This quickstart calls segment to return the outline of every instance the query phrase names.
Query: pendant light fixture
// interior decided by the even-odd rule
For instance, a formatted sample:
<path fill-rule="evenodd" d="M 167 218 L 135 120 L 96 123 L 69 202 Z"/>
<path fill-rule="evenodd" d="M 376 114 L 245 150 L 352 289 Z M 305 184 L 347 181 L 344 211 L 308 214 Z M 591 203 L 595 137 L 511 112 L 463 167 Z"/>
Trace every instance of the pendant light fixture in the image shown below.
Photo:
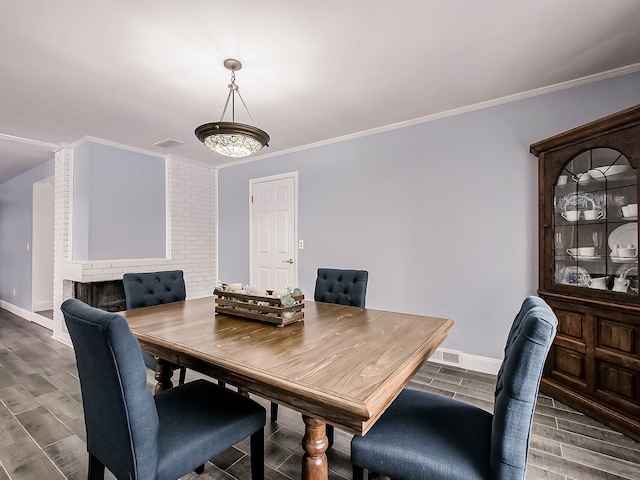
<path fill-rule="evenodd" d="M 243 65 L 236 59 L 227 59 L 223 62 L 226 69 L 231 70 L 231 82 L 228 86 L 229 92 L 221 117 L 219 122 L 204 124 L 196 128 L 195 135 L 203 144 L 215 152 L 225 156 L 238 158 L 251 155 L 268 145 L 270 138 L 266 132 L 254 126 L 235 122 L 235 99 L 236 93 L 252 121 L 254 121 L 240 93 L 238 86 L 235 82 L 235 72 L 241 69 Z M 231 99 L 231 122 L 223 121 L 229 104 Z"/>

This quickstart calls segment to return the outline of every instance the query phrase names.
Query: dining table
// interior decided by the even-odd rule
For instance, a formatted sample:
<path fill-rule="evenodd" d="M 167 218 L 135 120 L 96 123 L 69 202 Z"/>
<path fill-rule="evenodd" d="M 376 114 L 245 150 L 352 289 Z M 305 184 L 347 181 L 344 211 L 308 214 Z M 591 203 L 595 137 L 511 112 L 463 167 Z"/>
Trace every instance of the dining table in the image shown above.
<path fill-rule="evenodd" d="M 174 365 L 183 366 L 237 387 L 240 391 L 257 395 L 300 412 L 305 425 L 305 432 L 302 442 L 302 479 L 326 480 L 328 475 L 326 423 L 355 435 L 364 435 L 393 401 L 417 371 L 445 339 L 454 322 L 449 319 L 310 301 L 304 301 L 304 316 L 301 321 L 281 326 L 216 312 L 214 296 L 147 307 L 123 312 L 142 349 L 156 356 L 156 393 L 172 386 L 171 378 Z"/>

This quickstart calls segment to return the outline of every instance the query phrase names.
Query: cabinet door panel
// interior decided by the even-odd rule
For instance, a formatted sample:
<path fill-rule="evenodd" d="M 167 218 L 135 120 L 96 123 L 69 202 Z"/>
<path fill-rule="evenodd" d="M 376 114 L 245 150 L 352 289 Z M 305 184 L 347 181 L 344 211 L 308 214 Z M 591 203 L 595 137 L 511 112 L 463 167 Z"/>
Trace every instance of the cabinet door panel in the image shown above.
<path fill-rule="evenodd" d="M 558 334 L 570 337 L 576 340 L 584 341 L 583 334 L 583 317 L 580 313 L 557 309 L 555 312 L 559 322 L 557 330 Z"/>
<path fill-rule="evenodd" d="M 616 353 L 632 355 L 636 357 L 638 356 L 636 340 L 638 336 L 638 330 L 637 326 L 619 323 L 598 317 L 595 322 L 598 325 L 597 346 L 602 349 L 611 351 Z"/>
<path fill-rule="evenodd" d="M 561 375 L 569 378 L 580 385 L 586 386 L 586 371 L 585 356 L 579 352 L 556 346 L 554 347 L 553 364 L 553 373 Z"/>
<path fill-rule="evenodd" d="M 598 390 L 607 392 L 628 401 L 632 401 L 637 399 L 637 394 L 638 376 L 636 372 L 629 371 L 612 364 L 605 362 L 598 362 L 597 375 L 597 388 Z"/>

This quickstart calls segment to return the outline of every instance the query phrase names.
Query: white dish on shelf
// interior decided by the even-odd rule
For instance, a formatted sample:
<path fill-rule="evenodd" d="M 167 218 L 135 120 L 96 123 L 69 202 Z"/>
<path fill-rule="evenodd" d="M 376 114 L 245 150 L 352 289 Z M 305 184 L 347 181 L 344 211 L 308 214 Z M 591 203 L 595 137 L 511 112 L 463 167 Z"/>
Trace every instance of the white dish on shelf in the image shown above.
<path fill-rule="evenodd" d="M 638 216 L 634 216 L 624 217 L 623 215 L 622 219 L 626 221 L 626 220 L 633 221 L 637 221 Z"/>
<path fill-rule="evenodd" d="M 622 278 L 629 279 L 630 281 L 629 289 L 634 293 L 639 294 L 638 277 L 638 265 L 636 264 L 632 265 L 628 264 L 622 266 L 617 270 L 616 275 Z"/>
<path fill-rule="evenodd" d="M 638 266 L 636 265 L 623 265 L 617 270 L 616 275 L 625 278 L 629 275 L 638 275 Z"/>
<path fill-rule="evenodd" d="M 593 256 L 581 255 L 571 255 L 572 258 L 578 260 L 598 260 L 602 258 L 602 256 L 598 255 Z"/>
<path fill-rule="evenodd" d="M 624 247 L 627 245 L 638 245 L 638 232 L 637 234 L 638 224 L 636 221 L 631 223 L 625 224 L 617 228 L 609 235 L 608 244 L 612 251 L 612 259 L 617 256 L 617 247 Z"/>
<path fill-rule="evenodd" d="M 573 193 L 562 196 L 559 200 L 560 211 L 565 212 L 569 210 L 576 210 L 580 211 L 587 210 L 603 210 L 600 199 L 594 194 L 583 192 L 576 193 Z"/>
<path fill-rule="evenodd" d="M 588 287 L 591 279 L 589 272 L 582 267 L 574 266 L 564 266 L 556 271 L 555 278 L 556 283 L 558 283 L 582 287 Z"/>
<path fill-rule="evenodd" d="M 612 165 L 608 166 L 598 167 L 588 171 L 589 175 L 593 178 L 597 180 L 603 180 L 608 177 L 608 178 L 617 176 L 622 174 L 626 172 L 632 168 L 628 165 Z"/>
<path fill-rule="evenodd" d="M 637 257 L 625 257 L 615 256 L 611 255 L 610 258 L 612 262 L 617 263 L 637 264 Z"/>
<path fill-rule="evenodd" d="M 580 184 L 588 184 L 591 180 L 592 179 L 591 175 L 587 172 L 583 172 L 581 173 L 577 173 L 572 176 L 573 181 Z"/>

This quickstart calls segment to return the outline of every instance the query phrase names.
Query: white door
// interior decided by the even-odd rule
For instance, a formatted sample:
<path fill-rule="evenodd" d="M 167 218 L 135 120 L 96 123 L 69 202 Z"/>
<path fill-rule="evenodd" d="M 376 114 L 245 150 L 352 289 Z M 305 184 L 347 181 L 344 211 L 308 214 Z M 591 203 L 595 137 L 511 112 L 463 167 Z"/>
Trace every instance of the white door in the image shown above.
<path fill-rule="evenodd" d="M 297 287 L 297 172 L 275 176 L 250 180 L 251 199 L 250 204 L 250 242 L 251 284 L 266 289 L 272 289 L 276 290 L 288 287 Z"/>

